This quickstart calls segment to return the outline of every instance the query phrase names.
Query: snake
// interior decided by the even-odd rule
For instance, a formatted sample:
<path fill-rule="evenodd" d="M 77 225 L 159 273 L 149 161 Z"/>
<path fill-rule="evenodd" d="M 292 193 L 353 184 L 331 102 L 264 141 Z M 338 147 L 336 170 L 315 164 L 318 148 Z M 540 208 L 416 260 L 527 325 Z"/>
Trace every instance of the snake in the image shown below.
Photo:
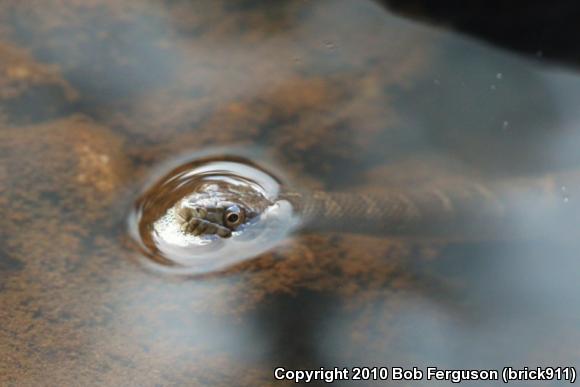
<path fill-rule="evenodd" d="M 435 186 L 406 189 L 393 189 L 375 193 L 339 192 L 316 190 L 310 192 L 293 190 L 284 186 L 276 200 L 288 201 L 302 220 L 301 230 L 352 232 L 369 234 L 415 236 L 427 235 L 436 236 L 458 236 L 462 238 L 482 237 L 501 233 L 499 226 L 522 213 L 559 213 L 566 210 L 566 200 L 557 179 L 570 181 L 570 176 L 564 177 L 547 176 L 540 178 L 515 179 L 485 183 L 481 181 L 462 178 Z M 260 215 L 275 202 L 252 188 L 224 182 L 225 183 L 201 185 L 194 196 L 177 203 L 175 211 L 183 232 L 195 235 L 216 235 L 222 238 L 227 238 L 248 223 L 259 221 Z"/>
<path fill-rule="evenodd" d="M 220 270 L 274 248 L 290 234 L 335 232 L 360 234 L 385 238 L 395 237 L 424 239 L 433 238 L 444 241 L 468 242 L 535 238 L 549 236 L 566 237 L 567 229 L 574 239 L 580 212 L 575 198 L 580 188 L 580 172 L 574 170 L 524 177 L 485 178 L 461 175 L 414 185 L 381 187 L 376 189 L 334 191 L 308 188 L 294 183 L 272 165 L 255 162 L 243 155 L 224 155 L 216 150 L 205 154 L 192 154 L 173 160 L 154 177 L 136 201 L 128 220 L 130 234 L 146 264 L 156 269 L 183 274 L 199 274 Z"/>

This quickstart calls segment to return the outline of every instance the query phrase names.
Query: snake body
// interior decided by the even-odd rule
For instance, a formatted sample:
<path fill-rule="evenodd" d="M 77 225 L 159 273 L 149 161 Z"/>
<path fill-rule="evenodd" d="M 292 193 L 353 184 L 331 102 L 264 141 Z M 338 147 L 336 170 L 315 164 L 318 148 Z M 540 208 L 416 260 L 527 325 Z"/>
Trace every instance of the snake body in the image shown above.
<path fill-rule="evenodd" d="M 442 185 L 405 190 L 390 190 L 372 193 L 314 191 L 310 192 L 298 192 L 287 189 L 282 190 L 278 199 L 289 201 L 294 210 L 302 219 L 302 229 L 318 231 L 337 231 L 384 235 L 433 236 L 457 236 L 461 238 L 483 237 L 498 234 L 498 226 L 516 214 L 520 206 L 527 203 L 542 209 L 556 210 L 562 206 L 562 197 L 553 176 L 549 178 L 513 180 L 485 184 L 481 182 L 464 179 L 446 182 Z M 224 184 L 218 187 L 219 199 L 209 206 L 201 209 L 201 213 L 222 213 L 234 205 L 245 211 L 245 221 L 256 221 L 263 210 L 274 203 L 249 188 L 233 187 Z M 223 228 L 234 231 L 237 227 L 228 227 L 224 219 L 200 219 L 193 226 L 185 221 L 183 228 L 198 235 L 206 233 L 229 237 L 230 233 Z"/>
<path fill-rule="evenodd" d="M 495 193 L 478 184 L 464 185 L 463 186 L 444 189 L 436 188 L 411 191 L 399 190 L 392 190 L 376 193 L 357 193 L 317 191 L 305 194 L 288 193 L 284 195 L 300 213 L 304 219 L 304 229 L 389 235 L 455 235 L 460 227 L 464 236 L 472 233 L 472 229 L 480 229 L 482 224 L 501 217 L 505 209 Z"/>

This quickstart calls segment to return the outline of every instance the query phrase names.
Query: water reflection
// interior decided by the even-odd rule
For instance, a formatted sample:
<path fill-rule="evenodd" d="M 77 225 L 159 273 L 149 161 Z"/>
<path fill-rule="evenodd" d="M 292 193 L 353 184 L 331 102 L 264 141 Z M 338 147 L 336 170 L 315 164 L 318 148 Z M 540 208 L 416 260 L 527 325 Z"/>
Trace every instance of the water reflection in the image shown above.
<path fill-rule="evenodd" d="M 0 81 L 0 254 L 1 296 L 0 330 L 10 383 L 49 384 L 90 384 L 97 380 L 110 384 L 270 384 L 274 366 L 395 365 L 442 365 L 450 367 L 493 367 L 519 363 L 527 365 L 566 365 L 579 359 L 578 311 L 573 308 L 578 290 L 576 177 L 555 180 L 563 208 L 547 217 L 532 195 L 499 229 L 531 230 L 538 237 L 496 240 L 396 239 L 348 233 L 299 235 L 277 249 L 211 277 L 177 280 L 145 273 L 128 258 L 133 252 L 122 247 L 124 217 L 141 181 L 163 160 L 211 146 L 258 144 L 302 186 L 315 189 L 366 192 L 402 187 L 413 189 L 456 176 L 483 179 L 531 179 L 578 168 L 576 100 L 580 89 L 578 73 L 564 72 L 458 36 L 395 17 L 371 1 L 286 2 L 284 7 L 232 6 L 220 1 L 169 4 L 95 2 L 98 6 L 1 5 L 1 37 L 12 47 L 24 47 L 31 55 L 8 49 L 1 55 L 18 59 L 27 72 L 15 71 L 3 60 Z M 279 14 L 286 15 L 280 29 Z"/>

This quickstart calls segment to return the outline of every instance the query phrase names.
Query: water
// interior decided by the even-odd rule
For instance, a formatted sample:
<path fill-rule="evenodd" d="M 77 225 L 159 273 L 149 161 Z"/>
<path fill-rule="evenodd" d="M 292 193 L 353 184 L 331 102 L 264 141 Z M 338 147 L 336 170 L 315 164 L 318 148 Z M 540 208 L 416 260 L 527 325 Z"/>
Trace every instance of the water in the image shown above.
<path fill-rule="evenodd" d="M 203 154 L 184 157 L 169 163 L 163 176 L 144 189 L 128 219 L 129 232 L 146 259 L 142 262 L 158 271 L 192 275 L 216 271 L 257 256 L 269 250 L 290 234 L 300 224 L 299 215 L 288 201 L 280 198 L 280 192 L 284 183 L 279 178 L 250 160 L 241 156 L 234 156 L 235 151 L 231 149 L 229 155 L 223 156 L 224 150 L 216 151 L 206 150 Z M 185 229 L 179 215 L 180 208 L 211 208 L 225 202 L 228 206 L 243 210 L 241 224 L 225 236 L 215 232 L 196 235 L 190 230 Z"/>
<path fill-rule="evenodd" d="M 564 210 L 545 217 L 532 200 L 523 200 L 504 230 L 533 230 L 533 237 L 522 238 L 505 231 L 500 239 L 397 237 L 351 233 L 292 232 L 261 253 L 262 242 L 251 255 L 235 248 L 232 265 L 210 262 L 202 276 L 160 274 L 162 270 L 191 271 L 191 261 L 170 265 L 150 259 L 156 270 L 146 270 L 142 256 L 159 257 L 153 249 L 136 254 L 134 238 L 127 231 L 127 219 L 146 190 L 180 165 L 187 165 L 208 149 L 258 148 L 263 153 L 246 157 L 274 177 L 311 190 L 374 193 L 390 189 L 416 189 L 467 177 L 486 181 L 532 179 L 547 175 L 572 176 L 578 167 L 580 77 L 577 69 L 545 64 L 546 55 L 524 57 L 454 33 L 396 16 L 371 1 L 338 0 L 299 2 L 132 2 L 97 0 L 84 4 L 7 2 L 0 4 L 0 356 L 0 385 L 271 385 L 274 367 L 301 368 L 370 365 L 464 368 L 495 368 L 507 365 L 536 366 L 578 364 L 580 346 L 578 296 L 577 179 L 553 179 L 553 191 Z"/>

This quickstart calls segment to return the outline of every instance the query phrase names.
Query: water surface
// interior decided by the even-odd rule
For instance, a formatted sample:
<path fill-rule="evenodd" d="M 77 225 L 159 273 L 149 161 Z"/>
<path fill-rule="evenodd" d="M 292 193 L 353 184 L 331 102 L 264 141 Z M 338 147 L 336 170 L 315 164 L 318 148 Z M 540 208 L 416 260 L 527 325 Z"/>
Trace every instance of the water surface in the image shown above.
<path fill-rule="evenodd" d="M 476 176 L 483 179 L 521 177 L 578 169 L 578 111 L 580 77 L 576 69 L 562 69 L 543 63 L 542 58 L 521 57 L 468 38 L 395 16 L 373 2 L 341 0 L 266 3 L 260 1 L 140 2 L 96 0 L 83 4 L 72 1 L 6 2 L 0 6 L 0 346 L 0 383 L 10 385 L 270 385 L 274 367 L 301 368 L 371 365 L 465 368 L 495 368 L 507 365 L 568 366 L 578 362 L 580 344 L 578 302 L 578 227 L 574 219 L 531 219 L 546 231 L 533 239 L 459 240 L 384 237 L 343 233 L 299 233 L 281 241 L 272 249 L 220 272 L 197 278 L 168 276 L 149 271 L 136 259 L 126 231 L 126 219 L 141 188 L 162 164 L 180 155 L 215 147 L 258 147 L 298 184 L 307 188 L 374 192 L 394 187 L 419 187 L 456 176 Z M 575 180 L 561 183 L 562 201 L 574 206 L 578 197 Z M 532 220 L 524 214 L 511 220 L 509 227 L 526 228 Z"/>

